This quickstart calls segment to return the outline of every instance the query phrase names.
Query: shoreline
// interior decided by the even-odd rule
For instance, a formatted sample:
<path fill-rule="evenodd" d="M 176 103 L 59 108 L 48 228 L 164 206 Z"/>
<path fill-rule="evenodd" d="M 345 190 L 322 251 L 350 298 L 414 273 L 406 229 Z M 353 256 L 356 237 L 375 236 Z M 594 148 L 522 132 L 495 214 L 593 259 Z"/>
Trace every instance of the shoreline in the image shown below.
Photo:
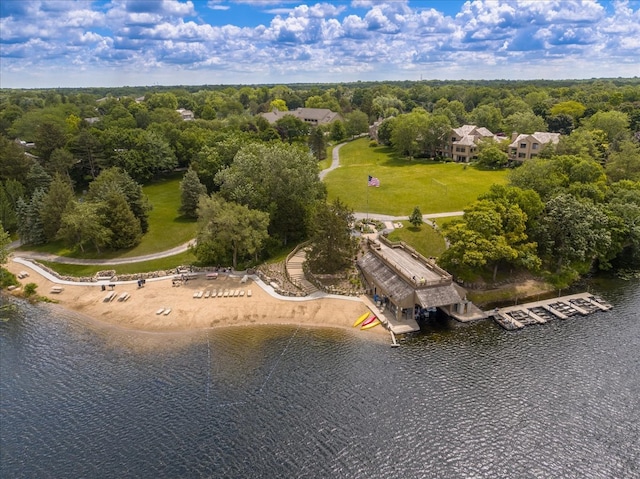
<path fill-rule="evenodd" d="M 241 283 L 241 277 L 221 276 L 213 280 L 199 277 L 179 286 L 172 286 L 173 276 L 148 281 L 140 289 L 135 282 L 115 283 L 116 300 L 108 302 L 102 301 L 111 290 L 102 291 L 102 283 L 88 283 L 84 284 L 55 281 L 44 271 L 28 261 L 17 262 L 12 256 L 6 264 L 7 269 L 17 275 L 24 270 L 30 275 L 20 280 L 22 285 L 32 282 L 38 285 L 36 294 L 50 299 L 60 307 L 82 314 L 100 322 L 130 330 L 150 332 L 188 332 L 238 326 L 278 326 L 282 325 L 345 329 L 372 337 L 388 336 L 389 332 L 382 326 L 363 331 L 352 327 L 353 321 L 368 309 L 360 298 L 326 295 L 315 297 L 279 297 L 271 288 L 252 276 L 245 283 Z M 194 292 L 214 289 L 244 290 L 244 296 L 207 298 L 193 298 Z M 125 301 L 118 301 L 117 297 L 126 292 L 131 296 Z M 156 314 L 159 309 L 171 309 L 170 315 Z M 50 293 L 54 286 L 62 287 L 61 293 Z"/>

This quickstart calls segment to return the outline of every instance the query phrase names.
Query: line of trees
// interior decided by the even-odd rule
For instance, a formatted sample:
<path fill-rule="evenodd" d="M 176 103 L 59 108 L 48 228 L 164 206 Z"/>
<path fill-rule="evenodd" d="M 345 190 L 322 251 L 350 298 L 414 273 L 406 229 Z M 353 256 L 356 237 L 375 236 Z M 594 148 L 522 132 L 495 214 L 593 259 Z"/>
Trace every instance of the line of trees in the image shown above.
<path fill-rule="evenodd" d="M 324 159 L 328 140 L 337 141 L 363 133 L 374 120 L 387 119 L 379 126 L 379 138 L 407 156 L 419 156 L 439 149 L 451 128 L 470 122 L 494 132 L 548 130 L 564 134 L 556 151 L 542 151 L 542 159 L 513 172 L 511 187 L 535 190 L 544 206 L 535 218 L 518 203 L 523 218 L 511 203 L 487 197 L 469 209 L 469 225 L 492 224 L 490 230 L 457 231 L 460 243 L 477 243 L 476 254 L 466 248 L 467 260 L 459 262 L 461 269 L 489 267 L 496 274 L 503 265 L 537 268 L 532 246 L 541 265 L 556 264 L 556 269 L 573 268 L 584 257 L 586 263 L 595 253 L 588 249 L 584 255 L 548 245 L 570 243 L 554 233 L 552 218 L 564 208 L 579 209 L 572 201 L 605 211 L 612 236 L 609 250 L 595 255 L 604 266 L 633 244 L 618 238 L 634 225 L 628 205 L 640 176 L 640 158 L 636 133 L 640 128 L 640 82 L 636 78 L 571 82 L 400 82 L 317 85 L 157 88 L 25 90 L 0 90 L 0 221 L 6 231 L 19 234 L 24 242 L 41 243 L 59 238 L 82 249 L 127 248 L 138 243 L 147 230 L 149 206 L 141 192 L 141 185 L 181 167 L 187 171 L 181 187 L 181 212 L 186 218 L 201 218 L 202 245 L 208 244 L 205 217 L 219 222 L 230 215 L 212 215 L 211 207 L 224 211 L 242 206 L 235 212 L 255 227 L 266 222 L 267 234 L 221 250 L 201 247 L 209 261 L 250 261 L 281 246 L 314 236 L 327 194 L 318 179 L 316 161 Z M 287 115 L 273 125 L 258 114 L 277 108 L 282 112 L 304 106 L 339 111 L 345 120 L 310 129 L 306 123 Z M 504 145 L 485 145 L 480 150 L 482 161 L 491 166 L 504 164 Z M 177 108 L 193 110 L 196 120 L 183 122 Z M 331 217 L 343 225 L 344 212 L 336 207 Z M 597 238 L 599 248 L 607 244 L 604 238 Z M 559 263 L 555 252 L 564 252 Z"/>

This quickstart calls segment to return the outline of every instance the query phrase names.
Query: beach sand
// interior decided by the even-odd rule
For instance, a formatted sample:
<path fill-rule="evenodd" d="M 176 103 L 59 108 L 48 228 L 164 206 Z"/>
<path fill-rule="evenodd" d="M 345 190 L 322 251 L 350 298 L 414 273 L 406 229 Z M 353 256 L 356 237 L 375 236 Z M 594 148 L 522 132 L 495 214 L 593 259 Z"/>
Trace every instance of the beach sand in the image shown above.
<path fill-rule="evenodd" d="M 220 275 L 218 279 L 208 280 L 203 276 L 178 286 L 173 286 L 171 278 L 149 281 L 139 289 L 136 283 L 117 284 L 114 289 L 116 297 L 113 301 L 103 302 L 110 289 L 102 292 L 101 285 L 94 283 L 83 285 L 62 285 L 52 282 L 36 270 L 10 260 L 6 265 L 8 270 L 15 274 L 26 270 L 30 275 L 21 280 L 22 285 L 32 282 L 38 285 L 37 294 L 52 299 L 64 308 L 78 312 L 105 323 L 132 330 L 159 332 L 175 332 L 235 326 L 283 324 L 351 329 L 358 334 L 371 336 L 390 335 L 382 325 L 364 332 L 352 327 L 354 320 L 368 310 L 363 303 L 353 299 L 321 298 L 312 300 L 294 301 L 274 297 L 251 279 L 241 284 L 241 277 Z M 245 296 L 205 298 L 193 298 L 194 291 L 242 290 Z M 118 297 L 125 292 L 131 296 L 125 301 L 118 301 Z M 170 315 L 156 314 L 159 309 L 171 309 Z M 64 289 L 59 293 L 50 293 L 54 286 L 60 286 Z M 252 297 L 247 297 L 250 289 Z"/>

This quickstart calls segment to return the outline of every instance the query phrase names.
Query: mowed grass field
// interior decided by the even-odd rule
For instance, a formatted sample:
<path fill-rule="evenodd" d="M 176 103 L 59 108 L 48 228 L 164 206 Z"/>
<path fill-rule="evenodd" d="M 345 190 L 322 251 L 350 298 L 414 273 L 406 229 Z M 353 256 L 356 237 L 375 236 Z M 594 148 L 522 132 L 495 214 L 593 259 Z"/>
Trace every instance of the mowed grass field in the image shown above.
<path fill-rule="evenodd" d="M 324 181 L 327 187 L 330 202 L 337 198 L 357 212 L 364 212 L 404 216 L 410 215 L 415 206 L 419 206 L 422 214 L 455 211 L 459 211 L 476 199 L 478 195 L 487 192 L 492 184 L 507 184 L 507 170 L 484 170 L 458 163 L 438 163 L 426 160 L 411 160 L 399 157 L 388 147 L 369 147 L 369 139 L 363 138 L 346 144 L 340 148 L 340 167 L 327 175 Z M 366 186 L 370 175 L 380 179 L 380 188 Z"/>
<path fill-rule="evenodd" d="M 134 257 L 164 251 L 186 243 L 195 237 L 198 224 L 193 220 L 182 217 L 178 211 L 181 202 L 179 185 L 183 175 L 182 173 L 176 173 L 167 178 L 156 181 L 143 187 L 143 191 L 153 207 L 149 214 L 149 230 L 143 237 L 141 243 L 135 247 L 127 250 L 95 252 L 89 244 L 84 253 L 78 250 L 72 250 L 59 241 L 40 246 L 27 245 L 23 249 L 49 253 L 61 256 L 89 259 L 102 259 Z"/>

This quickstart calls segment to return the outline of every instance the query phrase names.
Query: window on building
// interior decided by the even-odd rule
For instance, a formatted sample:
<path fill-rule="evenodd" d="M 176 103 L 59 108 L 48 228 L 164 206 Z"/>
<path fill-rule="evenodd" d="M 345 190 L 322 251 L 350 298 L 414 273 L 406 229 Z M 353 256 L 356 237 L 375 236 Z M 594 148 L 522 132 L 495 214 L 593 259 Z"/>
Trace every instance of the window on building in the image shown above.
<path fill-rule="evenodd" d="M 456 152 L 465 152 L 467 148 L 458 146 L 456 148 Z"/>
<path fill-rule="evenodd" d="M 527 143 L 520 143 L 520 148 L 525 149 L 527 148 Z"/>
<path fill-rule="evenodd" d="M 539 146 L 539 144 L 537 143 L 533 143 L 532 145 L 532 149 L 535 150 L 537 150 Z"/>
<path fill-rule="evenodd" d="M 526 153 L 518 153 L 518 158 L 526 158 Z"/>

